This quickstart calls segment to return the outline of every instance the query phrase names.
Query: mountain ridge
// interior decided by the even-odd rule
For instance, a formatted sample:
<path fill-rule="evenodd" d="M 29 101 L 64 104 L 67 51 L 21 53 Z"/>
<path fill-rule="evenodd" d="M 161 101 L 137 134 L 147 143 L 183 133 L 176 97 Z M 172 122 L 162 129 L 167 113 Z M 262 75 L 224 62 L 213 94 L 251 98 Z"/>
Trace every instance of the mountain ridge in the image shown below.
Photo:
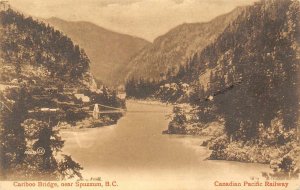
<path fill-rule="evenodd" d="M 175 27 L 165 34 L 156 38 L 153 43 L 148 45 L 129 61 L 126 72 L 127 71 L 128 73 L 125 79 L 146 77 L 146 79 L 163 80 L 167 78 L 167 75 L 176 75 L 179 69 L 180 65 L 185 65 L 195 52 L 200 51 L 215 40 L 228 25 L 233 20 L 240 14 L 245 7 L 238 7 L 227 14 L 221 15 L 207 22 L 199 23 L 184 23 Z"/>
<path fill-rule="evenodd" d="M 300 160 L 299 141 L 299 122 L 300 108 L 298 103 L 300 95 L 299 85 L 300 61 L 300 2 L 295 0 L 262 0 L 249 7 L 233 22 L 229 25 L 216 41 L 197 54 L 190 60 L 188 68 L 179 76 L 175 77 L 167 83 L 160 86 L 160 90 L 158 94 L 163 100 L 168 101 L 174 96 L 173 102 L 189 102 L 195 109 L 194 120 L 190 119 L 181 108 L 177 109 L 166 133 L 173 134 L 187 134 L 191 135 L 202 134 L 207 126 L 216 129 L 218 124 L 221 128 L 220 133 L 205 143 L 213 150 L 210 159 L 217 160 L 223 160 L 264 163 L 270 163 L 274 172 L 266 175 L 278 178 L 285 176 L 289 178 L 298 177 Z M 278 147 L 275 154 L 271 154 L 274 147 Z M 284 165 L 288 159 L 291 164 Z M 259 146 L 268 147 L 262 150 Z"/>
<path fill-rule="evenodd" d="M 39 19 L 46 22 L 48 21 L 51 22 L 55 21 L 64 22 L 70 22 L 80 24 L 80 23 L 85 24 L 87 24 L 95 27 L 100 28 L 104 31 L 106 31 L 113 34 L 118 35 L 120 35 L 130 37 L 137 39 L 143 40 L 145 41 L 149 41 L 145 39 L 137 36 L 124 33 L 109 29 L 101 26 L 92 22 L 88 21 L 81 20 L 75 21 L 68 21 L 64 19 L 62 19 L 58 17 L 48 17 L 50 18 L 45 18 Z"/>
<path fill-rule="evenodd" d="M 122 34 L 102 27 L 90 22 L 84 21 L 66 21 L 62 19 L 54 17 L 48 19 L 44 19 L 45 22 L 58 29 L 69 36 L 73 41 L 83 47 L 91 60 L 91 71 L 96 79 L 100 80 L 105 84 L 111 86 L 116 86 L 115 79 L 118 75 L 117 71 L 122 70 L 126 66 L 126 62 L 135 54 L 139 51 L 146 45 L 151 43 L 143 39 L 135 36 L 131 36 L 127 34 Z"/>
<path fill-rule="evenodd" d="M 125 108 L 125 102 L 117 97 L 117 92 L 104 87 L 98 88 L 90 71 L 90 59 L 82 48 L 71 40 L 68 36 L 44 23 L 27 16 L 10 8 L 4 9 L 0 7 L 0 105 L 1 109 L 0 120 L 0 158 L 0 173 L 1 179 L 12 180 L 59 180 L 75 178 L 82 180 L 81 165 L 73 160 L 71 156 L 61 153 L 64 143 L 59 134 L 60 128 L 73 128 L 109 126 L 116 123 L 123 113 L 112 113 L 105 116 L 92 114 L 94 106 L 102 105 L 106 107 Z M 43 148 L 43 156 L 38 159 L 31 154 L 27 154 L 28 149 L 35 151 L 39 146 Z"/>
<path fill-rule="evenodd" d="M 173 110 L 173 115 L 165 134 L 195 135 L 210 136 L 209 140 L 203 142 L 203 146 L 208 146 L 212 152 L 209 159 L 269 164 L 273 172 L 262 174 L 268 179 L 299 179 L 300 153 L 299 145 L 300 129 L 299 123 L 300 109 L 300 80 L 299 76 L 300 70 L 300 4 L 298 0 L 262 0 L 248 7 L 232 22 L 226 28 L 217 38 L 214 42 L 192 56 L 186 67 L 181 67 L 179 74 L 160 82 L 130 79 L 126 84 L 126 91 L 132 98 L 156 98 L 165 102 L 176 103 Z M 147 88 L 154 89 L 148 93 L 144 93 Z"/>

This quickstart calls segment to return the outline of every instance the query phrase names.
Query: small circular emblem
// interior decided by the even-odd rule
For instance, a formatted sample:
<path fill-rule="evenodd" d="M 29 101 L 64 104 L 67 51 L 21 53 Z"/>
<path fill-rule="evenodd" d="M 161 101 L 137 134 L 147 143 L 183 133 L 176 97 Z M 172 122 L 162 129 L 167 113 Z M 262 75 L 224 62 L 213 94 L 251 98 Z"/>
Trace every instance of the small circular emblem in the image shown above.
<path fill-rule="evenodd" d="M 37 147 L 36 153 L 39 155 L 44 155 L 45 151 L 45 149 L 41 147 L 39 147 L 38 149 Z"/>

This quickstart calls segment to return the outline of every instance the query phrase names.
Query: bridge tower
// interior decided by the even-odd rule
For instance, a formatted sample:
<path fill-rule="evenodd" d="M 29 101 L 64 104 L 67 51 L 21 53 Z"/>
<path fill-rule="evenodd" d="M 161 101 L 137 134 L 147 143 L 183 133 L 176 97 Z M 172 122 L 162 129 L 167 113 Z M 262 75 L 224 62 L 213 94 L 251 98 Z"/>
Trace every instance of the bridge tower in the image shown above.
<path fill-rule="evenodd" d="M 95 120 L 99 119 L 99 115 L 100 109 L 99 111 L 99 106 L 100 105 L 96 104 L 95 103 L 93 113 L 93 117 Z"/>

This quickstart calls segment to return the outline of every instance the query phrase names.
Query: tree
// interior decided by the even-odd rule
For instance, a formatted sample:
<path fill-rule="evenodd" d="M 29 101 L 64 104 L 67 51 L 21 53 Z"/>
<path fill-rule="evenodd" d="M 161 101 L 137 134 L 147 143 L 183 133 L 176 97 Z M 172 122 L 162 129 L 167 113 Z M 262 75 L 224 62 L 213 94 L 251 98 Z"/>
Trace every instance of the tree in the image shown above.
<path fill-rule="evenodd" d="M 66 179 L 70 179 L 76 177 L 80 177 L 78 178 L 82 179 L 82 174 L 81 176 L 80 170 L 84 169 L 79 165 L 79 164 L 72 160 L 71 156 L 65 155 L 61 155 L 63 156 L 63 160 L 62 161 L 58 163 L 58 170 L 60 174 L 60 179 L 64 180 Z"/>
<path fill-rule="evenodd" d="M 62 155 L 62 160 L 60 160 L 54 156 L 59 152 L 63 146 L 64 142 L 59 135 L 58 130 L 55 130 L 50 124 L 43 121 L 39 121 L 34 119 L 27 119 L 23 124 L 24 130 L 25 128 L 25 133 L 27 148 L 30 149 L 36 150 L 40 149 L 44 150 L 44 154 L 30 155 L 26 155 L 25 161 L 26 165 L 25 171 L 31 174 L 30 178 L 33 179 L 48 180 L 50 179 L 55 180 L 69 178 L 77 177 L 82 178 L 80 171 L 82 168 L 79 164 L 73 161 L 70 156 Z"/>
<path fill-rule="evenodd" d="M 26 146 L 24 134 L 24 130 L 21 125 L 21 124 L 25 119 L 27 115 L 27 110 L 26 101 L 28 100 L 28 96 L 27 92 L 25 88 L 22 88 L 18 91 L 14 90 L 10 92 L 11 93 L 7 95 L 15 98 L 15 102 L 11 110 L 12 111 L 6 110 L 0 115 L 1 119 L 1 142 L 0 146 L 1 154 L 1 165 L 3 174 L 5 177 L 9 173 L 11 168 L 14 168 L 19 165 L 23 164 L 24 158 L 25 157 L 24 153 L 26 149 Z"/>

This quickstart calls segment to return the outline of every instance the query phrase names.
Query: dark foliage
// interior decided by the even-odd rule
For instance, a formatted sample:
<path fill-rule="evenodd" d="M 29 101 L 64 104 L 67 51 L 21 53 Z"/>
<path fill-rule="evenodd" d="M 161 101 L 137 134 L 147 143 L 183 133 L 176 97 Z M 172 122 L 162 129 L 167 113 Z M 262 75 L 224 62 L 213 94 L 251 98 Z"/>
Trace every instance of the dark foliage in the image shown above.
<path fill-rule="evenodd" d="M 225 120 L 226 133 L 234 139 L 242 139 L 246 140 L 257 138 L 258 128 L 261 123 L 266 128 L 270 127 L 271 121 L 275 118 L 282 116 L 284 128 L 288 130 L 296 127 L 299 105 L 294 102 L 299 102 L 298 86 L 299 58 L 296 53 L 298 44 L 300 15 L 299 14 L 300 7 L 298 1 L 286 0 L 274 0 L 270 1 L 261 1 L 243 11 L 239 17 L 219 36 L 217 40 L 191 59 L 188 75 L 177 76 L 182 80 L 190 83 L 194 81 L 195 87 L 194 93 L 191 97 L 191 102 L 199 107 L 199 117 L 204 119 L 213 115 L 222 116 Z M 210 72 L 209 82 L 206 89 L 198 81 L 205 72 Z M 213 98 L 208 100 L 209 95 Z M 210 118 L 207 122 L 211 122 Z"/>
<path fill-rule="evenodd" d="M 146 80 L 142 78 L 138 80 L 137 80 L 133 78 L 127 81 L 125 85 L 125 89 L 127 97 L 132 98 L 144 99 L 153 95 L 159 88 L 159 82 L 148 80 Z"/>
<path fill-rule="evenodd" d="M 1 48 L 4 53 L 3 57 L 6 63 L 14 65 L 17 74 L 21 74 L 22 65 L 28 64 L 36 66 L 45 66 L 51 74 L 52 77 L 68 77 L 74 80 L 81 78 L 83 73 L 85 73 L 89 68 L 90 61 L 83 49 L 80 49 L 78 45 L 74 45 L 70 38 L 69 38 L 53 28 L 42 23 L 34 20 L 30 17 L 25 17 L 21 14 L 10 9 L 0 12 L 0 19 L 3 30 Z"/>

